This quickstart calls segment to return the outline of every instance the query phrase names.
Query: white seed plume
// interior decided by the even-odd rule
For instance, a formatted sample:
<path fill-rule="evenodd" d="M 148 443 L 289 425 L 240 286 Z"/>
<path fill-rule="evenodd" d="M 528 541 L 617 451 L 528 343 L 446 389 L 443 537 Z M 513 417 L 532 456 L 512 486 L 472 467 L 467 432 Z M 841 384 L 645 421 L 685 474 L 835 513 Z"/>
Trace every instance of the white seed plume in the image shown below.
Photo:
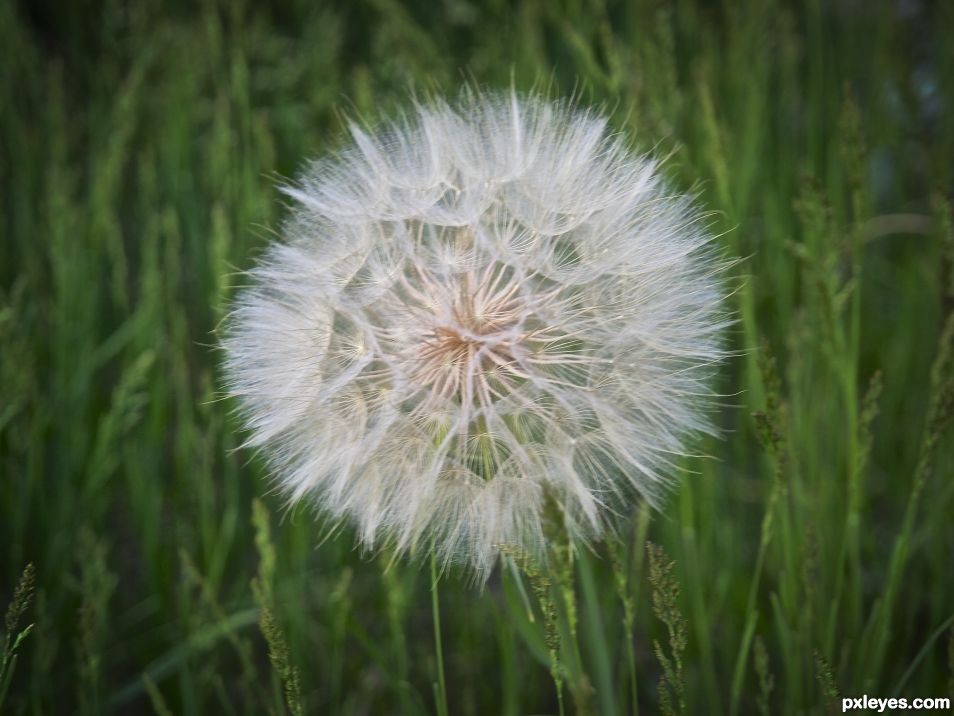
<path fill-rule="evenodd" d="M 287 193 L 296 203 L 283 237 L 250 272 L 251 284 L 238 295 L 224 339 L 229 390 L 238 397 L 252 446 L 264 446 L 276 479 L 292 501 L 310 497 L 331 518 L 353 521 L 365 546 L 389 545 L 401 551 L 434 551 L 444 562 L 460 562 L 485 577 L 504 543 L 541 556 L 554 520 L 576 539 L 596 539 L 640 495 L 653 502 L 667 483 L 687 436 L 706 429 L 707 378 L 724 354 L 719 337 L 726 324 L 720 275 L 725 266 L 715 254 L 705 220 L 691 200 L 668 189 L 652 159 L 634 155 L 597 114 L 532 96 L 470 94 L 457 103 L 431 102 L 372 134 L 352 125 L 353 144 L 335 158 L 314 163 Z"/>

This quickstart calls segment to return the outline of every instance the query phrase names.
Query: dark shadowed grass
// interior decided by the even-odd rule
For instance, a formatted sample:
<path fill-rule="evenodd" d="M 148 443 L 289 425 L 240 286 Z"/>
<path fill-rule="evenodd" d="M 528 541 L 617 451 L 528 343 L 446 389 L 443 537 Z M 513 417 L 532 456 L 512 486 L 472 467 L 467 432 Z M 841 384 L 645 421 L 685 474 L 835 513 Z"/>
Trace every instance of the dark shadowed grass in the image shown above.
<path fill-rule="evenodd" d="M 569 713 L 821 714 L 841 696 L 953 697 L 954 637 L 954 462 L 950 424 L 954 403 L 954 122 L 954 11 L 949 3 L 852 2 L 509 2 L 172 3 L 0 3 L 0 544 L 0 597 L 7 612 L 0 689 L 3 713 L 434 713 L 477 714 L 557 713 L 556 675 Z M 374 116 L 399 109 L 411 90 L 453 92 L 465 82 L 545 91 L 603 105 L 638 148 L 670 156 L 665 168 L 678 188 L 698 190 L 728 255 L 739 257 L 734 359 L 720 373 L 722 439 L 703 443 L 662 512 L 635 511 L 614 544 L 565 553 L 552 579 L 508 569 L 480 591 L 458 575 L 444 574 L 434 595 L 428 567 L 357 552 L 347 527 L 331 539 L 306 508 L 287 511 L 271 492 L 260 458 L 245 451 L 220 391 L 215 331 L 235 286 L 279 226 L 284 210 L 273 184 L 342 142 L 342 114 Z M 440 614 L 443 672 L 435 654 L 433 596 Z M 29 563 L 35 565 L 35 592 L 18 585 Z"/>

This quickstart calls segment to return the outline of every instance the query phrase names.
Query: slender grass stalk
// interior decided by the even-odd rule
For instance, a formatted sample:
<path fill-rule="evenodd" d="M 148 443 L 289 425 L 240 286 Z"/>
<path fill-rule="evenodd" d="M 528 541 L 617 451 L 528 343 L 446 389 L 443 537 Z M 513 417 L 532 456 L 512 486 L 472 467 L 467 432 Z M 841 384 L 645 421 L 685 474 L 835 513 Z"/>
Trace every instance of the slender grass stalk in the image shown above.
<path fill-rule="evenodd" d="M 954 614 L 953 614 L 932 632 L 895 686 L 892 693 L 893 697 L 900 698 L 903 690 L 913 674 L 924 658 L 934 646 L 937 641 L 949 630 L 954 622 Z M 952 679 L 954 679 L 954 670 L 952 670 Z"/>
<path fill-rule="evenodd" d="M 401 689 L 398 695 L 402 713 L 411 713 L 410 686 L 408 670 L 408 661 L 409 647 L 404 626 L 404 621 L 408 598 L 408 592 L 399 572 L 393 562 L 383 567 L 383 577 L 386 587 L 388 620 L 390 628 L 390 635 L 396 667 L 396 677 Z"/>
<path fill-rule="evenodd" d="M 820 651 L 815 650 L 814 653 L 816 679 L 821 689 L 823 697 L 832 710 L 840 696 L 840 691 L 837 685 L 834 673 L 830 663 Z"/>
<path fill-rule="evenodd" d="M 439 716 L 448 716 L 448 705 L 443 653 L 439 599 L 439 579 L 436 555 L 432 554 L 430 561 L 431 591 L 432 623 L 433 621 L 435 655 L 437 671 L 437 681 L 434 685 L 436 707 Z"/>
<path fill-rule="evenodd" d="M 759 685 L 759 691 L 756 701 L 760 714 L 767 716 L 771 713 L 770 708 L 770 699 L 771 693 L 774 688 L 774 677 L 771 672 L 768 655 L 764 641 L 761 637 L 756 637 L 754 644 L 754 659 L 755 669 Z"/>
<path fill-rule="evenodd" d="M 785 493 L 785 472 L 788 460 L 788 450 L 783 431 L 780 403 L 780 382 L 776 369 L 774 357 L 770 354 L 767 342 L 763 342 L 758 361 L 766 403 L 764 412 L 760 411 L 753 414 L 756 426 L 756 436 L 774 464 L 772 484 L 762 520 L 758 550 L 747 597 L 746 622 L 736 659 L 730 694 L 730 712 L 733 716 L 739 712 L 744 676 L 750 648 L 759 619 L 758 594 L 768 548 L 772 540 L 776 508 Z"/>
<path fill-rule="evenodd" d="M 580 656 L 579 639 L 575 634 L 571 637 L 577 643 L 576 652 L 580 660 L 579 679 L 583 680 L 582 687 L 587 690 L 585 696 L 589 697 L 586 706 L 593 711 L 598 703 L 600 716 L 616 716 L 618 700 L 614 687 L 614 674 L 611 664 L 612 649 L 607 647 L 613 642 L 606 633 L 603 618 L 604 609 L 596 581 L 592 561 L 589 554 L 582 552 L 577 555 L 576 560 L 582 594 L 584 628 L 581 636 L 585 641 L 595 684 L 591 685 L 587 672 Z M 592 699 L 594 686 L 596 699 Z M 578 713 L 583 713 L 582 709 L 578 707 Z"/>
<path fill-rule="evenodd" d="M 255 534 L 255 541 L 260 559 L 258 575 L 251 583 L 251 590 L 260 610 L 259 626 L 268 646 L 269 659 L 281 685 L 284 702 L 292 716 L 301 716 L 305 713 L 301 693 L 301 673 L 299 668 L 293 664 L 287 638 L 276 614 L 273 583 L 276 564 L 276 552 L 271 538 L 269 516 L 264 503 L 257 499 L 252 503 L 252 523 Z M 239 650 L 244 652 L 236 636 L 230 635 Z"/>
<path fill-rule="evenodd" d="M 628 567 L 623 543 L 611 540 L 607 543 L 618 598 L 623 607 L 624 640 L 626 647 L 626 659 L 630 706 L 630 712 L 635 716 L 639 714 L 638 685 L 634 640 L 635 636 L 634 631 L 636 621 L 637 589 L 630 584 L 631 578 L 637 584 L 642 571 L 642 556 L 649 524 L 649 507 L 644 503 L 640 509 L 636 523 L 634 546 L 632 553 L 637 563 L 632 570 Z"/>
<path fill-rule="evenodd" d="M 892 630 L 890 620 L 901 585 L 902 576 L 910 554 L 916 517 L 920 504 L 920 499 L 932 466 L 934 449 L 954 410 L 954 378 L 951 378 L 940 390 L 930 412 L 923 447 L 915 473 L 913 486 L 905 510 L 902 526 L 891 553 L 884 596 L 874 611 L 865 631 L 865 643 L 870 645 L 872 651 L 864 651 L 867 656 L 865 673 L 871 675 L 878 674 L 882 668 L 888 643 Z"/>
<path fill-rule="evenodd" d="M 633 716 L 639 716 L 639 684 L 636 678 L 636 649 L 633 643 L 633 628 L 636 622 L 636 601 L 629 587 L 629 573 L 623 560 L 622 546 L 611 540 L 608 544 L 617 596 L 623 606 L 623 641 L 626 645 L 626 669 L 627 685 L 629 689 L 629 708 Z"/>
<path fill-rule="evenodd" d="M 544 640 L 549 660 L 550 672 L 557 694 L 559 714 L 565 716 L 565 710 L 563 688 L 566 681 L 566 667 L 561 658 L 562 638 L 558 610 L 552 595 L 552 583 L 549 577 L 543 574 L 526 552 L 516 545 L 500 544 L 501 553 L 510 558 L 529 580 L 531 588 L 537 598 L 544 622 Z"/>
<path fill-rule="evenodd" d="M 652 596 L 654 614 L 665 625 L 668 638 L 669 653 L 667 654 L 658 640 L 654 641 L 654 650 L 663 671 L 658 687 L 660 709 L 667 716 L 678 716 L 686 712 L 686 701 L 684 663 L 685 650 L 688 642 L 687 622 L 678 604 L 680 585 L 672 573 L 676 562 L 670 560 L 661 546 L 648 542 L 647 549 L 649 560 L 649 579 L 653 589 Z"/>
<path fill-rule="evenodd" d="M 142 677 L 142 681 L 149 698 L 150 703 L 156 716 L 173 716 L 173 712 L 169 708 L 161 692 L 158 688 L 153 679 L 145 672 Z"/>
<path fill-rule="evenodd" d="M 574 576 L 578 573 L 582 582 L 588 627 L 587 633 L 594 636 L 602 633 L 595 604 L 596 596 L 593 584 L 592 572 L 584 562 L 585 556 L 578 555 L 564 530 L 550 542 L 550 574 L 559 598 L 553 602 L 557 612 L 557 624 L 561 632 L 560 643 L 566 656 L 562 660 L 577 713 L 582 715 L 594 713 L 593 693 L 594 689 L 586 670 L 578 636 L 579 628 L 578 603 Z M 607 700 L 602 705 L 603 714 L 612 714 L 613 706 L 610 695 L 611 683 L 605 663 L 597 676 L 603 676 L 601 697 Z M 602 660 L 603 643 L 597 650 L 597 658 Z"/>
<path fill-rule="evenodd" d="M 17 659 L 17 651 L 25 638 L 29 635 L 33 628 L 33 624 L 28 625 L 23 629 L 19 631 L 19 621 L 31 604 L 35 585 L 35 566 L 30 562 L 24 569 L 18 582 L 12 599 L 5 614 L 2 648 L 0 655 L 0 707 L 2 707 L 12 678 Z"/>

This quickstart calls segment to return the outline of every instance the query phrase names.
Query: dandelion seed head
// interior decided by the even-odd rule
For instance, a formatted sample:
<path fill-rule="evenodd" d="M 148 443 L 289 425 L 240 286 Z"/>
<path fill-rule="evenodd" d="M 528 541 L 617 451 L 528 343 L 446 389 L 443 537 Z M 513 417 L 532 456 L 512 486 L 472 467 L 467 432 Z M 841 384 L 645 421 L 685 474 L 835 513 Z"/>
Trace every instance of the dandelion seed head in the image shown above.
<path fill-rule="evenodd" d="M 671 191 L 651 157 L 635 155 L 599 114 L 540 98 L 472 93 L 454 104 L 434 100 L 372 133 L 353 125 L 351 144 L 337 157 L 313 163 L 285 193 L 295 202 L 282 237 L 250 272 L 251 284 L 237 295 L 224 340 L 227 379 L 249 432 L 248 445 L 264 447 L 276 479 L 291 500 L 309 499 L 333 519 L 353 522 L 365 546 L 431 552 L 486 576 L 505 543 L 531 554 L 543 553 L 552 511 L 572 538 L 597 539 L 639 497 L 655 502 L 669 483 L 688 437 L 711 427 L 706 417 L 711 372 L 725 354 L 720 337 L 728 321 L 723 306 L 722 270 L 704 219 L 691 198 Z"/>

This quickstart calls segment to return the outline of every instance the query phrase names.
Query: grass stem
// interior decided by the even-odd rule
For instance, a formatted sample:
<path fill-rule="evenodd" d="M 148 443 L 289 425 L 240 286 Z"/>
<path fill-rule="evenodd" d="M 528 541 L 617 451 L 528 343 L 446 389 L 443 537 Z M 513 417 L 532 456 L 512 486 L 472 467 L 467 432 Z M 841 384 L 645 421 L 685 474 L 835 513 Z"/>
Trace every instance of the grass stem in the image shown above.
<path fill-rule="evenodd" d="M 435 653 L 438 680 L 435 686 L 435 697 L 438 716 L 448 716 L 447 694 L 443 655 L 438 583 L 439 579 L 436 561 L 436 556 L 432 554 L 430 562 L 432 615 L 435 645 Z"/>

